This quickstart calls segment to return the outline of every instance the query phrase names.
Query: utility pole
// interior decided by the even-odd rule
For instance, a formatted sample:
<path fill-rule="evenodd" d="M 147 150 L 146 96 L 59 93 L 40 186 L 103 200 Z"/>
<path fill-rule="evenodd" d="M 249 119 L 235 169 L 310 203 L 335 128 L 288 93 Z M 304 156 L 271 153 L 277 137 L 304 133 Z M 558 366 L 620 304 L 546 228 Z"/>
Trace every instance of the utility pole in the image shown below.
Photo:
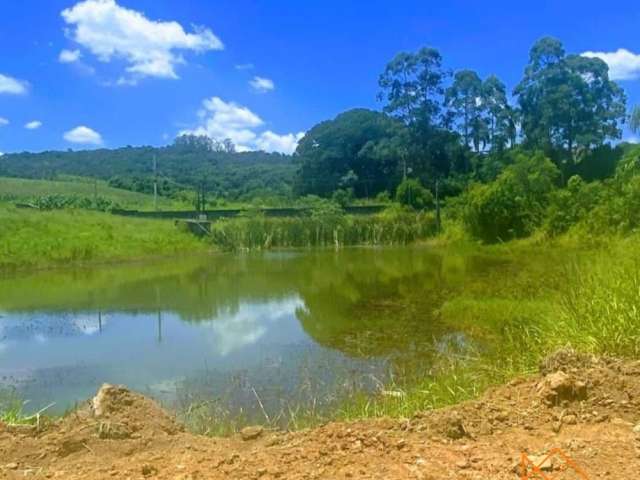
<path fill-rule="evenodd" d="M 201 212 L 203 215 L 206 210 L 206 189 L 205 182 L 204 178 L 201 182 Z"/>
<path fill-rule="evenodd" d="M 156 156 L 154 153 L 153 159 L 153 163 L 154 183 L 154 208 L 156 212 L 158 209 L 158 204 L 157 197 L 158 193 L 157 184 L 157 163 Z"/>
<path fill-rule="evenodd" d="M 439 179 L 436 179 L 435 185 L 436 209 L 436 223 L 437 233 L 440 234 L 441 230 L 441 214 L 440 210 L 439 191 Z"/>
<path fill-rule="evenodd" d="M 403 156 L 402 154 L 403 160 L 403 181 L 406 181 L 407 179 L 407 158 L 406 152 L 403 152 Z"/>

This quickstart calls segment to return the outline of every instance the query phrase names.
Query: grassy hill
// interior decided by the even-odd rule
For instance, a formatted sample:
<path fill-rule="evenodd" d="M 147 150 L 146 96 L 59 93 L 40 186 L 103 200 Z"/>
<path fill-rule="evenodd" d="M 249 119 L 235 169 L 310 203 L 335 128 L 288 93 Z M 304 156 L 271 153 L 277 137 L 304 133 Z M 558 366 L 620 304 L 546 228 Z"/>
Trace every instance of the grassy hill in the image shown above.
<path fill-rule="evenodd" d="M 145 209 L 152 209 L 154 204 L 152 195 L 132 191 L 109 186 L 107 182 L 102 180 L 97 180 L 97 189 L 94 180 L 80 177 L 68 177 L 61 180 L 41 180 L 17 178 L 0 177 L 0 200 L 26 202 L 36 197 L 51 195 L 78 196 L 92 198 L 97 190 L 98 196 L 112 201 L 126 208 Z M 163 209 L 184 207 L 184 205 L 169 199 L 159 197 L 158 206 Z"/>

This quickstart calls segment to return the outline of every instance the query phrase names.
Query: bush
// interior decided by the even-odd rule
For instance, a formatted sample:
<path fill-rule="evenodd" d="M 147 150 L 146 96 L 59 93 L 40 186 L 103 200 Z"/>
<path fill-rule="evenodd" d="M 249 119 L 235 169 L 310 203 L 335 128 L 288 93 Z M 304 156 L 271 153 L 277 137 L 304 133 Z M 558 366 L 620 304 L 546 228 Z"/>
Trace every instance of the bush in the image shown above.
<path fill-rule="evenodd" d="M 347 189 L 339 189 L 335 191 L 332 195 L 332 201 L 339 205 L 343 208 L 346 207 L 353 202 L 354 197 L 354 193 L 352 187 Z"/>
<path fill-rule="evenodd" d="M 603 184 L 599 182 L 586 183 L 577 175 L 570 178 L 566 189 L 558 190 L 553 192 L 550 198 L 550 203 L 545 224 L 545 231 L 553 237 L 566 232 L 573 226 L 588 218 L 595 208 L 600 205 L 605 196 Z"/>
<path fill-rule="evenodd" d="M 391 203 L 391 197 L 388 191 L 387 192 L 386 190 L 381 192 L 376 195 L 375 200 L 377 203 L 381 203 L 385 204 L 387 203 Z"/>
<path fill-rule="evenodd" d="M 463 218 L 466 227 L 472 236 L 488 243 L 492 243 L 527 236 L 542 224 L 549 201 L 550 194 L 554 191 L 559 172 L 556 166 L 540 152 L 530 156 L 519 154 L 514 164 L 506 168 L 492 184 L 474 184 L 466 194 L 466 203 Z"/>
<path fill-rule="evenodd" d="M 430 191 L 423 187 L 419 180 L 413 179 L 406 179 L 401 182 L 396 191 L 396 201 L 402 205 L 407 206 L 419 210 L 430 208 L 432 208 L 434 204 L 434 199 L 432 194 Z"/>
<path fill-rule="evenodd" d="M 625 234 L 633 232 L 640 228 L 640 147 L 628 147 L 624 156 L 618 164 L 614 178 L 601 183 L 586 184 L 579 193 L 583 199 L 578 202 L 584 205 L 579 222 L 581 228 L 589 235 L 596 235 L 621 233 Z"/>

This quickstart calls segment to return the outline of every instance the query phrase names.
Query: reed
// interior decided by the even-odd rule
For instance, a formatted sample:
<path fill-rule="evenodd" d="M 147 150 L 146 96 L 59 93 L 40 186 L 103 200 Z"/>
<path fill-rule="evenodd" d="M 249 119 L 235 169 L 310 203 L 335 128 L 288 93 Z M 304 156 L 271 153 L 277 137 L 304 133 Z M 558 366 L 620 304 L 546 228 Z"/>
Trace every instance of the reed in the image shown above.
<path fill-rule="evenodd" d="M 413 212 L 400 210 L 369 216 L 355 216 L 338 213 L 313 214 L 299 217 L 269 218 L 258 214 L 234 219 L 226 219 L 216 222 L 212 231 L 212 242 L 225 250 L 247 250 L 301 247 L 340 247 L 356 245 L 404 245 L 436 235 L 436 224 L 434 214 L 427 212 Z"/>

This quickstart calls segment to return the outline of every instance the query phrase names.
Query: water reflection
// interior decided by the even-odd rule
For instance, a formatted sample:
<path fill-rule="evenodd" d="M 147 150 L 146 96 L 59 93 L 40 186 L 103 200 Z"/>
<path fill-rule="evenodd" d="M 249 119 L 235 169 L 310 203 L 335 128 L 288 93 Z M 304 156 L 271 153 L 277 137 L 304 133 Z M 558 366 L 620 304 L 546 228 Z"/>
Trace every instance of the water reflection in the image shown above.
<path fill-rule="evenodd" d="M 247 393 L 260 388 L 267 402 L 279 402 L 299 392 L 341 383 L 346 373 L 381 380 L 391 367 L 400 370 L 415 362 L 428 363 L 432 352 L 452 343 L 463 347 L 466 339 L 439 321 L 438 310 L 445 297 L 462 288 L 472 288 L 475 280 L 504 265 L 479 257 L 442 256 L 426 249 L 355 249 L 339 251 L 283 252 L 240 256 L 226 255 L 141 265 L 42 273 L 0 278 L 0 384 L 16 386 L 36 406 L 55 401 L 61 410 L 89 396 L 102 382 L 123 383 L 169 402 L 228 392 L 230 384 L 241 385 L 231 403 L 249 409 L 255 398 Z"/>

